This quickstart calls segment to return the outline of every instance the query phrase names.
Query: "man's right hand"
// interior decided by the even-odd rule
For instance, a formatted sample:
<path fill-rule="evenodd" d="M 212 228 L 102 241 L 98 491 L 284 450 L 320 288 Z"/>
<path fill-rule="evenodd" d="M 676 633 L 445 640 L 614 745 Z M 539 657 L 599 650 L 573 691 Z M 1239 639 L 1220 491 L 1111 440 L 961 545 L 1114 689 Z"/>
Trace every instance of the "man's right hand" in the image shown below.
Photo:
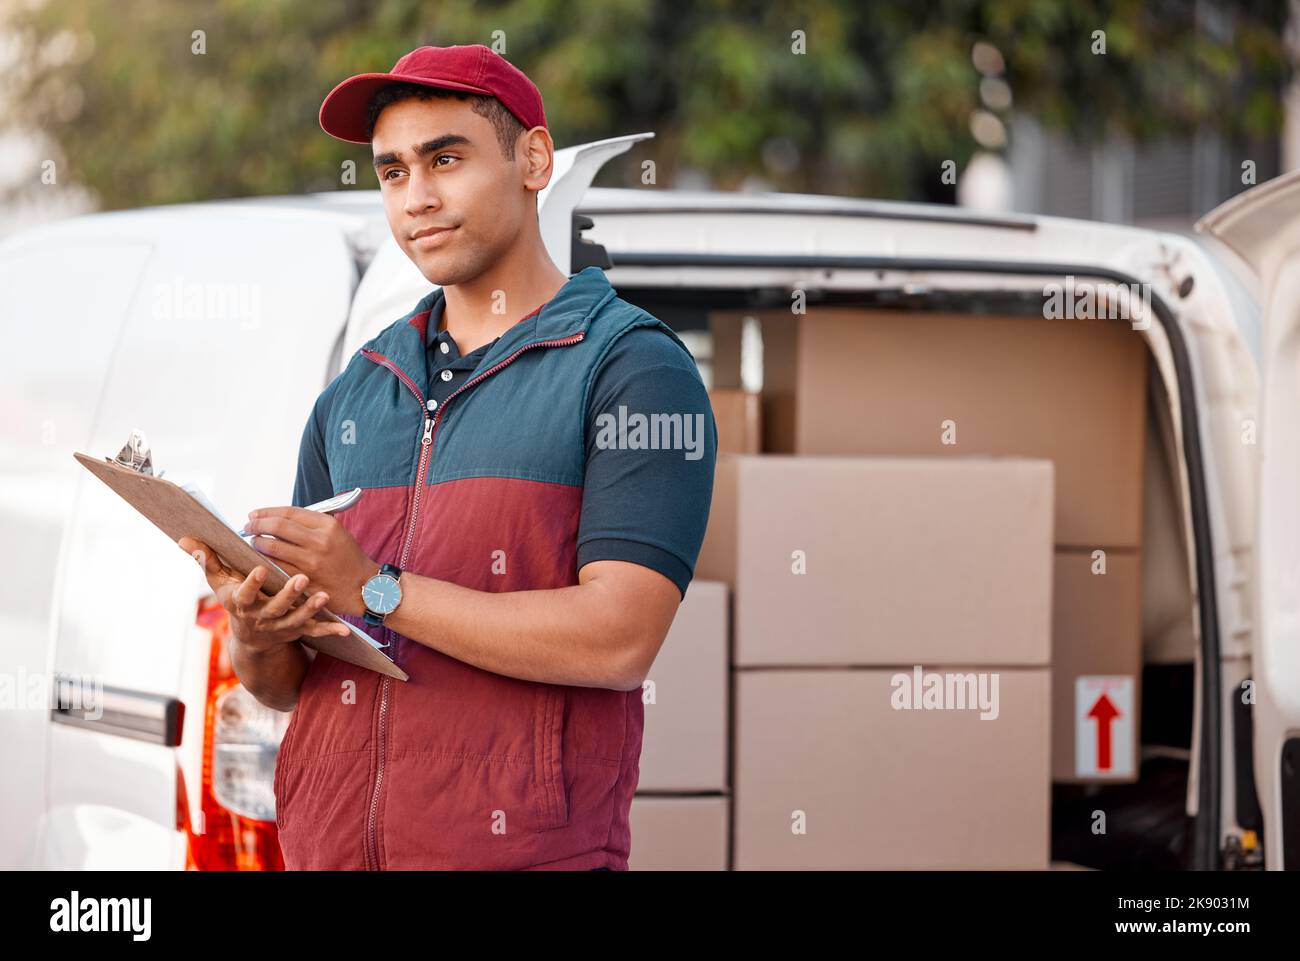
<path fill-rule="evenodd" d="M 345 624 L 316 617 L 328 601 L 328 596 L 321 591 L 297 606 L 293 606 L 308 582 L 305 574 L 295 574 L 275 596 L 262 593 L 261 588 L 269 571 L 263 564 L 255 567 L 246 578 L 224 565 L 216 553 L 205 544 L 190 537 L 181 537 L 177 543 L 203 566 L 205 576 L 217 600 L 230 615 L 232 630 L 240 643 L 251 650 L 262 652 L 276 649 L 301 638 L 334 635 L 345 636 L 351 632 Z"/>

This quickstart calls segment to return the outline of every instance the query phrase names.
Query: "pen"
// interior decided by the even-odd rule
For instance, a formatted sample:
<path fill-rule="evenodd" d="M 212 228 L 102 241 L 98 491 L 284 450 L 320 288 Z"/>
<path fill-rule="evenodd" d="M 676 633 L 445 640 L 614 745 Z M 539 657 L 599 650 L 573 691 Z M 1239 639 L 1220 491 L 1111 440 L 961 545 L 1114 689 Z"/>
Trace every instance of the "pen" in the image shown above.
<path fill-rule="evenodd" d="M 354 504 L 362 494 L 362 489 L 358 487 L 350 491 L 337 495 L 307 506 L 303 509 L 326 513 L 335 513 L 346 509 Z M 246 528 L 237 534 L 242 538 L 252 536 L 255 532 L 250 531 Z M 261 536 L 272 536 L 263 533 Z"/>

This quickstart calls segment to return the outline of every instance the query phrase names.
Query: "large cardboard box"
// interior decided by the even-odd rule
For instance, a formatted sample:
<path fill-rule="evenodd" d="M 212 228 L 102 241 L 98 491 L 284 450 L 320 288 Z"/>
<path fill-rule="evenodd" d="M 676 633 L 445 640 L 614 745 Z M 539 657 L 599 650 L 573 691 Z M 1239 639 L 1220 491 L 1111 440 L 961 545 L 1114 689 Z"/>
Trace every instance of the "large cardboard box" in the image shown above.
<path fill-rule="evenodd" d="M 697 576 L 730 584 L 734 591 L 736 666 L 972 664 L 1044 666 L 1050 661 L 1053 490 L 1051 462 L 1019 458 L 939 458 L 820 457 L 720 455 L 709 524 L 696 567 Z"/>
<path fill-rule="evenodd" d="M 632 840 L 628 870 L 680 870 L 719 871 L 727 869 L 728 824 L 730 799 L 726 797 L 658 797 L 639 795 L 634 796 L 629 815 Z"/>
<path fill-rule="evenodd" d="M 1056 467 L 1056 545 L 1064 547 L 1136 547 L 1140 546 L 1148 353 L 1140 335 L 1126 322 L 1102 319 L 1072 320 L 1006 315 L 980 316 L 819 306 L 798 317 L 787 311 L 758 312 L 763 335 L 764 451 L 819 455 L 926 455 L 950 457 L 1012 455 L 1051 459 Z M 720 315 L 713 325 L 720 340 L 736 325 Z"/>
<path fill-rule="evenodd" d="M 942 709 L 895 708 L 913 673 L 884 670 L 748 670 L 737 672 L 737 750 L 735 808 L 735 867 L 745 869 L 1046 869 L 1050 856 L 1049 669 L 1015 668 L 991 671 L 984 687 L 991 694 L 996 676 L 996 718 L 982 720 L 980 710 L 952 707 L 959 702 L 944 695 Z M 989 669 L 950 667 L 932 671 L 974 675 Z"/>
<path fill-rule="evenodd" d="M 761 430 L 760 397 L 758 393 L 736 388 L 722 388 L 708 391 L 717 427 L 718 452 L 757 454 L 761 447 Z"/>
<path fill-rule="evenodd" d="M 1052 665 L 1053 675 L 1053 780 L 1061 783 L 1134 782 L 1140 772 L 1140 697 L 1142 674 L 1141 616 L 1141 559 L 1138 551 L 1105 550 L 1104 557 L 1081 551 L 1057 551 L 1054 564 Z"/>
<path fill-rule="evenodd" d="M 654 701 L 646 704 L 638 790 L 724 790 L 727 786 L 727 735 L 729 696 L 728 649 L 728 586 L 719 582 L 696 579 L 689 585 L 668 634 L 648 674 Z"/>

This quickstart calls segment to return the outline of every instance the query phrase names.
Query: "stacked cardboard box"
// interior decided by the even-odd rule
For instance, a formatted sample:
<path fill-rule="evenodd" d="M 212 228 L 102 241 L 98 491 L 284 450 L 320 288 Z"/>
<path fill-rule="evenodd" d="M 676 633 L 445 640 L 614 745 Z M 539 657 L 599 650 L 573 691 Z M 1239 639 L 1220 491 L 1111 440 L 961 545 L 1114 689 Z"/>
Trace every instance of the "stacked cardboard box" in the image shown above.
<path fill-rule="evenodd" d="M 1113 320 L 1052 320 L 1020 316 L 972 316 L 826 308 L 796 318 L 788 314 L 761 314 L 764 345 L 764 412 L 772 411 L 777 425 L 766 433 L 764 451 L 819 455 L 1025 456 L 1052 459 L 1056 469 L 1056 545 L 1063 547 L 1136 549 L 1140 547 L 1146 398 L 1146 352 L 1140 334 Z"/>
<path fill-rule="evenodd" d="M 643 742 L 638 790 L 660 792 L 724 792 L 727 786 L 728 662 L 728 586 L 697 571 L 648 675 Z"/>
<path fill-rule="evenodd" d="M 871 458 L 720 455 L 715 473 L 713 505 L 707 534 L 696 565 L 696 576 L 732 585 L 735 595 L 735 667 L 940 664 L 1049 665 L 1050 659 L 1052 564 L 1052 466 L 1049 461 L 1013 458 Z"/>
<path fill-rule="evenodd" d="M 1128 324 L 1112 320 L 1051 320 L 1029 316 L 974 316 L 817 307 L 802 317 L 779 311 L 757 313 L 763 332 L 762 434 L 764 451 L 803 455 L 880 456 L 917 455 L 953 460 L 974 456 L 1020 456 L 1050 459 L 1055 466 L 1055 617 L 1053 633 L 1053 779 L 1064 782 L 1131 781 L 1137 777 L 1141 669 L 1140 574 L 1148 362 L 1144 343 Z M 718 314 L 712 327 L 722 342 L 714 356 L 725 363 L 740 353 L 732 342 L 741 326 L 737 314 Z M 724 371 L 714 377 L 730 383 L 735 376 Z"/>
<path fill-rule="evenodd" d="M 734 864 L 740 868 L 1046 868 L 1049 854 L 1050 653 L 1053 490 L 1051 462 L 1017 458 L 908 458 L 721 455 L 709 528 L 696 574 L 733 586 L 737 680 Z"/>
<path fill-rule="evenodd" d="M 1130 782 L 1137 778 L 1139 763 L 1138 698 L 1142 666 L 1140 563 L 1137 551 L 1104 551 L 1096 553 L 1057 549 L 1054 567 L 1053 653 L 1054 680 L 1053 779 L 1059 783 Z"/>
<path fill-rule="evenodd" d="M 663 797 L 639 794 L 633 798 L 630 814 L 632 847 L 629 857 L 629 870 L 684 870 L 719 871 L 727 869 L 728 799 L 724 797 Z"/>
<path fill-rule="evenodd" d="M 729 621 L 727 585 L 698 576 L 690 585 L 649 674 L 644 707 L 645 722 L 637 793 L 631 808 L 632 848 L 628 866 L 633 870 L 726 870 L 730 798 L 728 789 Z"/>
<path fill-rule="evenodd" d="M 985 720 L 972 710 L 895 709 L 896 696 L 911 673 L 883 669 L 837 670 L 742 671 L 738 678 L 735 867 L 744 870 L 805 869 L 1045 870 L 1050 855 L 1049 706 L 1049 681 L 1047 669 L 999 669 L 988 674 L 997 678 L 998 717 Z M 950 666 L 935 671 L 972 678 L 981 669 Z"/>
<path fill-rule="evenodd" d="M 736 388 L 716 388 L 708 392 L 716 422 L 719 453 L 759 453 L 761 444 L 760 397 L 758 393 Z"/>

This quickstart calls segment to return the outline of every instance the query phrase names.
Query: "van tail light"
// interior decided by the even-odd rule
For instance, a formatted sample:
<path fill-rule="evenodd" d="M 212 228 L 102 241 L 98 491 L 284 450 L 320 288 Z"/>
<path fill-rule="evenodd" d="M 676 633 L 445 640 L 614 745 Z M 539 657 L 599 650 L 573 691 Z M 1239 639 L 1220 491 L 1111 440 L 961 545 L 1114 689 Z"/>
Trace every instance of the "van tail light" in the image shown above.
<path fill-rule="evenodd" d="M 189 804 L 184 796 L 178 797 L 178 829 L 186 831 L 187 841 L 187 870 L 284 870 L 275 818 L 273 783 L 276 757 L 289 716 L 259 704 L 239 681 L 232 668 L 226 643 L 230 634 L 229 615 L 211 595 L 200 601 L 195 623 L 211 635 L 205 708 L 201 782 L 199 790 L 201 821 L 194 825 L 189 816 Z M 183 779 L 178 779 L 179 791 L 184 791 Z"/>

